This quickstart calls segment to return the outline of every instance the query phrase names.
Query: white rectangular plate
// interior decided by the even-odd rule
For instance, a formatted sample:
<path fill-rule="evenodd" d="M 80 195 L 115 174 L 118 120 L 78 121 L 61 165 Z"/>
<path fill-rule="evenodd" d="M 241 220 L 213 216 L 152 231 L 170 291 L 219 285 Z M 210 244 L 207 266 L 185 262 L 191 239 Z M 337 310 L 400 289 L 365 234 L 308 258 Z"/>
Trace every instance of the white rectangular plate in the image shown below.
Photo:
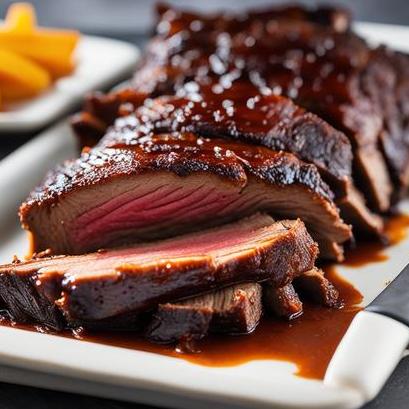
<path fill-rule="evenodd" d="M 17 104 L 6 106 L 6 111 L 0 113 L 0 133 L 3 137 L 15 132 L 30 131 L 41 128 L 72 109 L 81 101 L 87 92 L 99 89 L 106 89 L 132 73 L 139 56 L 139 50 L 134 46 L 124 42 L 100 37 L 82 36 L 76 51 L 77 66 L 71 75 L 57 80 L 47 91 L 32 99 Z"/>
<path fill-rule="evenodd" d="M 342 388 L 329 388 L 320 381 L 303 379 L 294 375 L 295 368 L 293 364 L 269 360 L 253 361 L 239 366 L 216 368 L 199 366 L 183 360 L 150 353 L 91 343 L 4 327 L 0 327 L 0 380 L 50 388 L 84 393 L 180 408 L 207 408 L 211 404 L 215 407 L 231 408 L 236 407 L 267 408 L 355 408 L 364 402 L 355 390 Z M 24 254 L 27 249 L 26 237 L 19 227 L 16 212 L 19 204 L 49 166 L 62 159 L 75 156 L 75 143 L 66 124 L 61 123 L 21 148 L 0 164 L 0 190 L 2 197 L 0 204 L 0 262 L 10 261 L 12 254 Z M 371 301 L 385 286 L 387 282 L 395 277 L 409 260 L 409 238 L 386 250 L 388 261 L 357 268 L 339 267 L 338 271 L 355 285 L 364 295 L 364 303 Z M 393 46 L 396 31 L 395 27 L 372 25 L 360 25 L 358 29 L 376 41 L 384 41 Z M 403 36 L 409 45 L 409 29 L 399 28 L 400 44 Z M 409 202 L 402 203 L 402 210 L 409 213 Z"/>

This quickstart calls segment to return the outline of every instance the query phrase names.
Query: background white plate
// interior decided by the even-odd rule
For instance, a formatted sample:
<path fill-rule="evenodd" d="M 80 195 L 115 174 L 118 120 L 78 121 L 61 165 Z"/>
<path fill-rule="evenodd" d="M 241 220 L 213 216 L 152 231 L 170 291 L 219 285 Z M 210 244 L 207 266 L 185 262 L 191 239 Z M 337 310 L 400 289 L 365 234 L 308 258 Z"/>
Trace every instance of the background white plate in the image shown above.
<path fill-rule="evenodd" d="M 346 388 L 328 388 L 320 381 L 304 379 L 294 376 L 295 365 L 289 363 L 266 360 L 254 361 L 235 367 L 218 368 L 204 367 L 174 358 L 143 352 L 85 342 L 9 328 L 0 327 L 0 380 L 129 400 L 180 408 L 208 408 L 210 404 L 214 407 L 289 408 L 356 408 L 364 402 L 358 391 Z M 56 126 L 21 148 L 0 164 L 0 262 L 10 261 L 12 254 L 25 254 L 27 247 L 26 236 L 19 228 L 16 212 L 17 206 L 50 165 L 64 158 L 76 156 L 75 143 L 65 123 Z M 357 268 L 339 267 L 338 271 L 352 282 L 364 295 L 364 303 L 371 301 L 385 286 L 387 281 L 395 277 L 409 260 L 409 238 L 386 250 L 388 261 Z M 409 29 L 390 27 L 382 25 L 364 24 L 357 28 L 375 41 L 384 41 L 391 45 L 396 44 L 409 51 Z M 409 202 L 402 203 L 402 209 L 409 214 Z"/>
<path fill-rule="evenodd" d="M 100 89 L 106 89 L 127 76 L 131 75 L 139 56 L 139 52 L 137 48 L 129 43 L 100 37 L 82 36 L 78 45 L 76 52 L 77 67 L 71 75 L 58 80 L 46 91 L 35 98 L 16 104 L 7 106 L 7 111 L 0 113 L 0 135 L 6 136 L 11 132 L 31 131 L 43 127 L 57 118 L 73 109 L 77 104 L 83 100 L 84 94 L 90 91 Z"/>

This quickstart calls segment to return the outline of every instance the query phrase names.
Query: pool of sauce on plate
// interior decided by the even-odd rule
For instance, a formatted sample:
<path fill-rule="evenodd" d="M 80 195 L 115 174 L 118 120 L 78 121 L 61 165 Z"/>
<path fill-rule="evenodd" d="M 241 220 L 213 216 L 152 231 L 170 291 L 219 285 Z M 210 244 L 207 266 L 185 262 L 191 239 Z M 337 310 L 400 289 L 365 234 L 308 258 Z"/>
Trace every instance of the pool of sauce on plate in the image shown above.
<path fill-rule="evenodd" d="M 297 375 L 314 379 L 322 379 L 332 355 L 354 317 L 361 308 L 362 294 L 338 274 L 334 265 L 326 265 L 324 268 L 326 275 L 338 289 L 345 305 L 341 309 L 330 309 L 304 303 L 304 313 L 300 318 L 289 322 L 268 317 L 264 317 L 259 325 L 252 334 L 240 336 L 228 336 L 212 335 L 202 341 L 196 346 L 200 349 L 200 353 L 183 353 L 172 347 L 152 344 L 132 332 L 89 332 L 65 333 L 60 335 L 98 343 L 161 354 L 186 360 L 196 364 L 215 367 L 235 366 L 254 360 L 276 360 L 294 363 L 297 367 Z M 384 251 L 386 245 L 379 243 L 359 243 L 355 249 L 348 251 L 344 265 L 358 267 L 369 263 L 385 261 L 387 257 Z M 387 220 L 386 234 L 391 246 L 400 242 L 406 235 L 409 225 L 409 216 L 399 215 Z M 31 326 L 14 325 L 17 327 L 37 331 L 42 329 Z M 11 325 L 4 321 L 3 325 Z"/>
<path fill-rule="evenodd" d="M 254 360 L 276 360 L 292 362 L 297 365 L 297 374 L 304 377 L 321 379 L 334 351 L 354 316 L 361 309 L 356 305 L 361 302 L 362 296 L 352 285 L 337 275 L 335 269 L 329 269 L 328 276 L 339 290 L 345 304 L 343 308 L 338 310 L 315 306 L 304 303 L 304 314 L 299 318 L 291 322 L 265 317 L 253 333 L 249 335 L 237 336 L 229 336 L 211 335 L 196 346 L 200 349 L 200 353 L 187 353 L 179 352 L 172 347 L 155 345 L 140 339 L 131 334 L 114 333 L 96 334 L 85 334 L 80 337 L 86 340 L 106 344 L 156 353 L 181 358 L 196 364 L 215 367 L 222 367 L 239 365 Z"/>

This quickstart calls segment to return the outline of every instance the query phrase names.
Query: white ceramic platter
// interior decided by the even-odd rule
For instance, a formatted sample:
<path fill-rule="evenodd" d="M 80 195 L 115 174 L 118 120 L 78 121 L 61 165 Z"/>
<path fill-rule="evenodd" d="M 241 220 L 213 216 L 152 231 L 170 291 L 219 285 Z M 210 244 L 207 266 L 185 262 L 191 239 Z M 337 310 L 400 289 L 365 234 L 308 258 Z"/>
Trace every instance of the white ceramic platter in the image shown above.
<path fill-rule="evenodd" d="M 32 131 L 40 128 L 50 123 L 57 118 L 73 109 L 83 98 L 86 93 L 93 90 L 108 88 L 132 73 L 139 56 L 139 50 L 134 46 L 125 42 L 99 37 L 83 36 L 80 41 L 76 53 L 77 65 L 75 71 L 69 76 L 57 80 L 48 90 L 36 97 L 27 101 L 7 106 L 4 112 L 0 112 L 0 137 L 12 137 L 14 132 Z"/>
<path fill-rule="evenodd" d="M 0 381 L 5 381 L 129 400 L 184 409 L 216 407 L 231 408 L 241 407 L 256 408 L 358 408 L 365 400 L 357 390 L 346 388 L 329 388 L 319 381 L 303 379 L 294 375 L 295 368 L 293 364 L 268 360 L 253 361 L 236 367 L 213 368 L 196 365 L 183 360 L 149 353 L 108 346 L 4 327 L 0 328 Z M 16 212 L 19 203 L 39 180 L 49 166 L 63 158 L 75 156 L 75 143 L 66 124 L 62 123 L 49 130 L 17 151 L 0 163 L 0 262 L 10 261 L 12 254 L 24 254 L 27 249 L 26 236 L 19 228 Z M 357 268 L 338 267 L 338 271 L 353 283 L 364 294 L 366 303 L 373 299 L 385 286 L 387 281 L 395 277 L 409 260 L 409 238 L 386 250 L 388 261 Z M 378 25 L 363 24 L 358 26 L 359 31 L 373 41 L 382 41 L 409 51 L 409 29 Z M 409 214 L 409 201 L 402 204 L 402 210 Z"/>

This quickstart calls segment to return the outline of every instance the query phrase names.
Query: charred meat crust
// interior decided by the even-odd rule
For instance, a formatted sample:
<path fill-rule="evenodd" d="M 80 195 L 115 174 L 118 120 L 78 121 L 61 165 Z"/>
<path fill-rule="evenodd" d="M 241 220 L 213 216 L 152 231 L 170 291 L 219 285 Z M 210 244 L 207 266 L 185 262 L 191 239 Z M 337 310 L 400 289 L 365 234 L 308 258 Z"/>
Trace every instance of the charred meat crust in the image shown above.
<path fill-rule="evenodd" d="M 126 123 L 112 129 L 101 141 L 97 148 L 135 149 L 138 147 L 148 154 L 168 153 L 170 157 L 157 161 L 163 163 L 170 162 L 175 168 L 175 173 L 182 176 L 186 175 L 196 170 L 194 165 L 188 167 L 183 164 L 180 168 L 176 168 L 178 162 L 188 157 L 194 163 L 198 157 L 204 164 L 201 171 L 219 168 L 215 165 L 224 164 L 228 165 L 235 164 L 243 168 L 244 173 L 251 174 L 270 183 L 284 186 L 291 184 L 304 184 L 313 192 L 332 202 L 334 194 L 327 184 L 323 181 L 316 167 L 300 160 L 294 155 L 281 150 L 275 151 L 256 145 L 249 145 L 244 143 L 219 139 L 213 139 L 197 137 L 195 133 L 167 133 L 156 135 L 141 135 Z M 232 176 L 238 171 L 226 172 L 220 176 Z M 173 170 L 169 165 L 169 170 Z"/>
<path fill-rule="evenodd" d="M 154 171 L 168 171 L 182 177 L 195 173 L 213 173 L 233 183 L 244 187 L 247 179 L 246 172 L 270 183 L 284 186 L 292 184 L 302 185 L 328 202 L 332 202 L 334 195 L 328 186 L 321 178 L 316 168 L 299 160 L 293 155 L 283 152 L 275 152 L 261 147 L 251 146 L 239 143 L 231 143 L 221 140 L 206 140 L 198 138 L 191 134 L 186 134 L 181 138 L 173 139 L 172 135 L 164 135 L 152 140 L 152 144 L 130 146 L 119 148 L 109 148 L 95 149 L 82 155 L 78 160 L 68 161 L 48 173 L 43 183 L 32 192 L 21 208 L 21 215 L 23 224 L 27 212 L 32 205 L 40 205 L 60 199 L 66 194 L 74 190 L 101 183 L 112 178 L 136 175 Z"/>
<path fill-rule="evenodd" d="M 44 293 L 37 291 L 36 286 L 36 271 L 19 274 L 0 273 L 0 293 L 6 308 L 13 320 L 20 323 L 32 323 L 35 316 L 34 321 L 52 329 L 59 330 L 64 329 L 65 321 L 57 306 L 50 302 Z M 12 265 L 9 265 L 10 271 L 12 270 Z"/>
<path fill-rule="evenodd" d="M 281 150 L 293 153 L 301 159 L 314 164 L 320 169 L 325 177 L 341 191 L 351 173 L 352 159 L 351 147 L 348 138 L 311 113 L 306 112 L 292 103 L 289 99 L 273 95 L 261 95 L 257 89 L 249 83 L 234 83 L 231 89 L 225 91 L 221 94 L 213 93 L 211 87 L 203 86 L 192 94 L 187 91 L 186 97 L 164 97 L 147 101 L 145 105 L 136 106 L 128 125 L 132 124 L 135 131 L 137 130 L 139 139 L 151 133 L 191 132 L 197 135 L 212 138 L 225 138 L 239 140 L 267 147 L 276 150 Z M 74 130 L 84 138 L 93 139 L 93 135 L 102 136 L 101 127 L 92 123 L 102 121 L 97 117 L 91 117 L 89 112 L 83 112 L 73 122 Z M 125 141 L 123 136 L 113 129 L 102 142 L 103 146 L 138 143 L 136 139 Z M 132 90 L 123 90 L 111 95 L 111 99 L 116 98 L 124 102 L 128 99 L 133 105 L 135 98 L 131 97 Z M 199 92 L 200 100 L 195 100 Z M 119 129 L 124 121 L 119 121 Z M 130 112 L 124 109 L 123 115 Z M 93 103 L 99 98 L 94 96 Z M 218 113 L 219 117 L 214 117 Z"/>

